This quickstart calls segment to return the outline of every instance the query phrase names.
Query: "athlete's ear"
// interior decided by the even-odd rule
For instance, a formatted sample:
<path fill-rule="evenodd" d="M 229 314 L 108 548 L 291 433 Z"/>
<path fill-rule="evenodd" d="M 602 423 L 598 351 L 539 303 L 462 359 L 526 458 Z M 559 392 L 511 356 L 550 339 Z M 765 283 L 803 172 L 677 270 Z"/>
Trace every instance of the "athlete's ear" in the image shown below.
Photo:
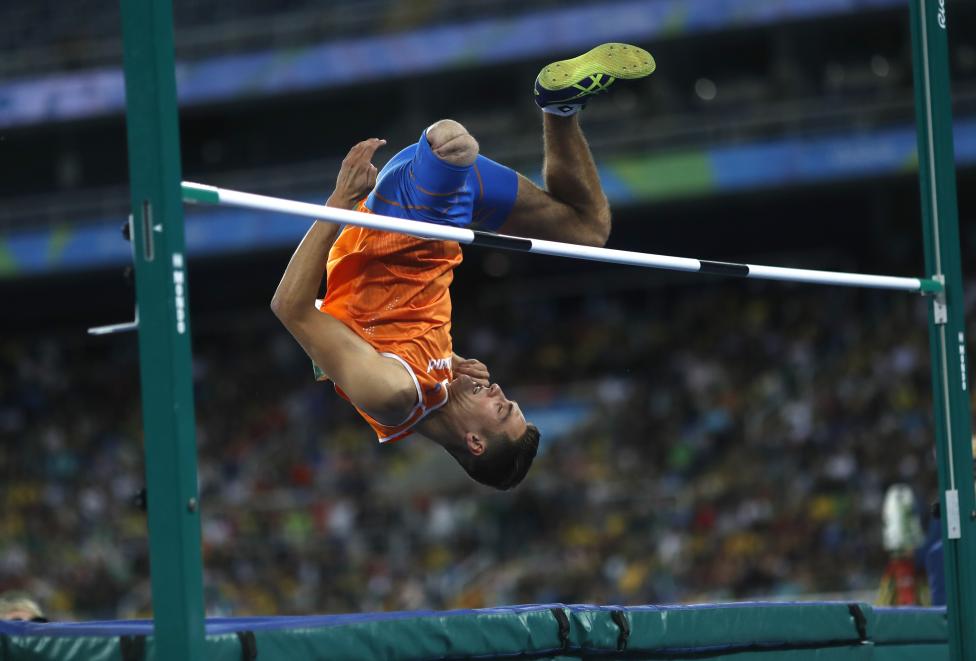
<path fill-rule="evenodd" d="M 467 432 L 465 435 L 465 441 L 468 451 L 475 456 L 479 456 L 484 453 L 486 448 L 483 440 L 479 436 L 472 432 Z"/>

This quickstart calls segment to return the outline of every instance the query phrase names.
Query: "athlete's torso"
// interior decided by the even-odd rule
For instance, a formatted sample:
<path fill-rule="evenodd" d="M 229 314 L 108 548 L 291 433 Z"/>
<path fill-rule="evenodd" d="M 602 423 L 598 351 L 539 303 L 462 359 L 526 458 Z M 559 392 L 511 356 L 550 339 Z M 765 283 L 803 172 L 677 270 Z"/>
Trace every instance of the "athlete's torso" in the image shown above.
<path fill-rule="evenodd" d="M 451 301 L 449 291 L 454 269 L 463 259 L 457 242 L 424 240 L 392 233 L 346 226 L 330 251 L 327 269 L 328 292 L 320 308 L 345 323 L 379 352 L 393 356 L 405 363 L 418 389 L 418 404 L 403 423 L 392 427 L 381 425 L 357 408 L 371 425 L 382 442 L 403 439 L 420 418 L 447 402 L 446 382 L 451 378 Z M 358 210 L 409 219 L 495 230 L 504 222 L 515 202 L 518 189 L 517 173 L 480 155 L 471 167 L 459 167 L 448 164 L 434 155 L 424 134 L 417 143 L 399 152 L 380 170 L 374 189 Z"/>
<path fill-rule="evenodd" d="M 394 426 L 381 425 L 357 408 L 374 429 L 382 442 L 397 440 L 409 434 L 409 429 L 426 413 L 443 405 L 447 399 L 446 383 L 451 377 L 451 303 L 449 287 L 453 279 L 453 270 L 462 260 L 461 248 L 456 242 L 426 240 L 380 231 L 346 226 L 338 237 L 330 253 L 327 269 L 328 290 L 320 308 L 345 323 L 379 352 L 396 356 L 408 366 L 418 388 L 419 405 L 402 424 Z M 369 211 L 361 204 L 360 210 Z"/>

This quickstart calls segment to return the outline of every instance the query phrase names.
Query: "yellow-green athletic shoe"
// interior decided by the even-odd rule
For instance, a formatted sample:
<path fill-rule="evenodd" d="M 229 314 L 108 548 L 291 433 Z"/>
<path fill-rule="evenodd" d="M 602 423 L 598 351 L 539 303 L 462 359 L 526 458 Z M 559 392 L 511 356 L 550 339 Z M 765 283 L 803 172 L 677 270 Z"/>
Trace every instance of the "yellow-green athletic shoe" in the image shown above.
<path fill-rule="evenodd" d="M 552 63 L 542 69 L 536 79 L 534 87 L 536 102 L 544 111 L 560 115 L 572 115 L 582 109 L 590 97 L 603 93 L 618 79 L 635 79 L 650 75 L 657 66 L 650 53 L 636 46 L 620 43 L 605 43 L 577 57 Z"/>

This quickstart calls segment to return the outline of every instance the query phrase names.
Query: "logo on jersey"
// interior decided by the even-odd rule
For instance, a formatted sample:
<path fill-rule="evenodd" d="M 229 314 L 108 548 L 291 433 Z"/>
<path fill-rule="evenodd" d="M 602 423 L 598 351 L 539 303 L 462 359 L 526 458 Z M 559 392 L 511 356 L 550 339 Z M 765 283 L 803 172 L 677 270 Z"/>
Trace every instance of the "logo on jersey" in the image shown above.
<path fill-rule="evenodd" d="M 446 358 L 436 359 L 429 359 L 428 364 L 427 373 L 430 373 L 435 370 L 450 370 L 451 366 L 451 356 Z"/>

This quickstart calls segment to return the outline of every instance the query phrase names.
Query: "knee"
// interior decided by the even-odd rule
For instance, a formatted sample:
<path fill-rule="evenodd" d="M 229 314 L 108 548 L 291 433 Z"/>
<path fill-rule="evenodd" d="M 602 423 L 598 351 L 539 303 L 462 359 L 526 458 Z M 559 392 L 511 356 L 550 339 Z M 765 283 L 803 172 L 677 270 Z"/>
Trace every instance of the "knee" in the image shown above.
<path fill-rule="evenodd" d="M 612 225 L 612 215 L 609 205 L 604 197 L 602 205 L 585 211 L 577 210 L 579 221 L 579 234 L 575 238 L 577 243 L 596 247 L 604 247 L 608 241 Z"/>
<path fill-rule="evenodd" d="M 604 247 L 609 240 L 612 224 L 612 215 L 608 204 L 596 212 L 589 228 L 589 235 L 584 241 L 585 244 L 597 247 Z"/>
<path fill-rule="evenodd" d="M 433 152 L 442 160 L 453 165 L 466 166 L 473 164 L 479 152 L 478 144 L 474 137 L 469 134 L 463 125 L 453 120 L 445 119 L 436 122 L 429 127 L 426 132 L 428 142 Z"/>

